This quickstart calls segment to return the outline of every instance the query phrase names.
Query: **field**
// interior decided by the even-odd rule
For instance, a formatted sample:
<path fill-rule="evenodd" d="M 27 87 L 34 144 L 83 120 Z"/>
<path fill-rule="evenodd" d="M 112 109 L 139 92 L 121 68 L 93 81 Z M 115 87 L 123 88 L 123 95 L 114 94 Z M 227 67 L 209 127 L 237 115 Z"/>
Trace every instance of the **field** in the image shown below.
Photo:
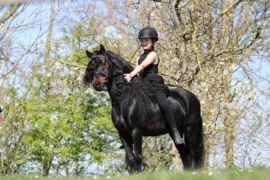
<path fill-rule="evenodd" d="M 54 177 L 56 178 L 47 178 L 39 177 L 35 175 L 27 176 L 16 176 L 4 177 L 0 178 L 0 179 L 7 180 L 63 180 L 69 179 L 76 180 L 108 180 L 106 179 L 115 180 L 180 180 L 178 179 L 187 180 L 270 180 L 269 169 L 261 168 L 256 169 L 251 169 L 247 170 L 237 169 L 226 169 L 215 171 L 204 171 L 196 172 L 174 173 L 162 172 L 155 174 L 147 174 L 145 173 L 128 176 L 98 176 L 69 178 L 65 177 L 60 178 Z"/>

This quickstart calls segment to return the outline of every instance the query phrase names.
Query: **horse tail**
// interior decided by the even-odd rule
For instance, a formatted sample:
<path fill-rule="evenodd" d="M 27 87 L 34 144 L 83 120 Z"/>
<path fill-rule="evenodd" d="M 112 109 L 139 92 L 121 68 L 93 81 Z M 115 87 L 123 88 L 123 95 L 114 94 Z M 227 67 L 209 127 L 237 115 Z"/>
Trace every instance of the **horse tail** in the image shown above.
<path fill-rule="evenodd" d="M 196 146 L 197 146 L 196 148 L 197 152 L 196 150 L 195 161 L 198 169 L 199 168 L 203 168 L 204 162 L 204 143 L 203 130 L 202 119 L 200 115 L 200 120 L 198 129 L 197 134 L 197 139 L 196 137 L 197 141 Z"/>

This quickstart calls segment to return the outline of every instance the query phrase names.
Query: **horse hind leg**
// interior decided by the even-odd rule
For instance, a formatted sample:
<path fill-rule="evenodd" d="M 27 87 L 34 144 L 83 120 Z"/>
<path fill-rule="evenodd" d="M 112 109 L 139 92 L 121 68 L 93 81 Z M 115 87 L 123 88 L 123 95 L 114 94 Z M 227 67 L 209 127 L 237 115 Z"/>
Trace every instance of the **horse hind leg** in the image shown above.
<path fill-rule="evenodd" d="M 189 169 L 190 165 L 189 159 L 188 150 L 186 146 L 186 144 L 181 144 L 179 145 L 175 144 L 174 138 L 172 134 L 173 133 L 169 133 L 169 134 L 173 141 L 180 155 L 184 168 L 185 169 Z M 183 139 L 183 132 L 180 131 L 180 134 Z"/>
<path fill-rule="evenodd" d="M 126 159 L 129 166 L 129 173 L 133 174 L 136 170 L 136 165 L 134 155 L 132 151 L 133 150 L 132 145 L 132 139 L 130 138 L 125 137 L 127 136 L 121 135 L 120 134 L 120 139 L 126 152 Z"/>

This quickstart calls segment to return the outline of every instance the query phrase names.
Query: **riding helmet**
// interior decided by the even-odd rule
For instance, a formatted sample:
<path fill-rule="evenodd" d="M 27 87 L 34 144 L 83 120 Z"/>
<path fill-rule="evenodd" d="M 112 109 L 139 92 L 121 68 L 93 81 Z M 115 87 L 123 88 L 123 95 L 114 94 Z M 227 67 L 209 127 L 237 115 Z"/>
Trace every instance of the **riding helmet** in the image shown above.
<path fill-rule="evenodd" d="M 145 38 L 156 39 L 154 40 L 158 41 L 158 35 L 155 29 L 150 27 L 146 27 L 142 29 L 141 29 L 138 36 L 138 39 Z"/>

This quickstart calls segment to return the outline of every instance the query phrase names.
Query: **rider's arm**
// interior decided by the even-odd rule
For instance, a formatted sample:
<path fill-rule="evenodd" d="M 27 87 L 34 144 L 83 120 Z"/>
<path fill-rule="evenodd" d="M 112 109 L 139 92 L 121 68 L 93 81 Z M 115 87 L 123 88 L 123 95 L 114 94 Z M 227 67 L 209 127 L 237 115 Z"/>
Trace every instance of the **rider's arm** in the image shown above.
<path fill-rule="evenodd" d="M 155 52 L 151 52 L 143 62 L 142 62 L 139 66 L 137 61 L 137 67 L 130 73 L 133 78 L 136 74 L 137 74 L 143 69 L 149 65 L 154 62 L 157 57 L 157 54 Z"/>

